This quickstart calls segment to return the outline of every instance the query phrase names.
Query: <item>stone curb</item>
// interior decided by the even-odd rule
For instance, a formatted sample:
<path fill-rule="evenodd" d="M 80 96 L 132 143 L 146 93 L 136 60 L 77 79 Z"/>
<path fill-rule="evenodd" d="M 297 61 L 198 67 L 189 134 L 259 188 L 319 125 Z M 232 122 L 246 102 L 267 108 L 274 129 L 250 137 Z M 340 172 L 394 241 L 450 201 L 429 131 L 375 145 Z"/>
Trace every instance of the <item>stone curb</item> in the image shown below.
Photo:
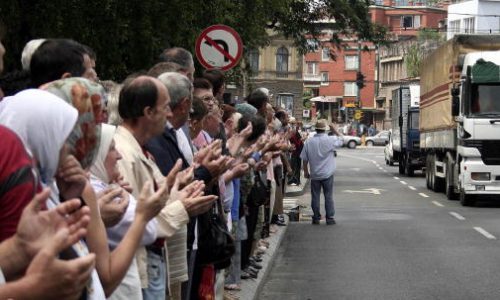
<path fill-rule="evenodd" d="M 234 293 L 241 300 L 257 300 L 260 293 L 273 265 L 278 252 L 279 247 L 285 235 L 286 231 L 289 226 L 288 216 L 285 216 L 287 224 L 287 226 L 277 226 L 277 232 L 273 234 L 268 238 L 269 242 L 269 247 L 266 251 L 262 256 L 262 263 L 261 261 L 262 268 L 260 271 L 257 279 L 252 279 L 242 280 L 241 285 L 242 290 L 240 292 Z"/>

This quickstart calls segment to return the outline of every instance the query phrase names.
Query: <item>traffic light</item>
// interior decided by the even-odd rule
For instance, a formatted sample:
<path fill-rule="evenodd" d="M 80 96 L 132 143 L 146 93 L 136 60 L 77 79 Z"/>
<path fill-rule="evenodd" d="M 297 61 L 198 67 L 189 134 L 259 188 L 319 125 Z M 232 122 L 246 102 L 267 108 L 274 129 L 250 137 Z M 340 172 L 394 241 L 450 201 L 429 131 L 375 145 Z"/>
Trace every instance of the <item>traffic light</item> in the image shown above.
<path fill-rule="evenodd" d="M 362 89 L 365 85 L 364 83 L 365 77 L 362 72 L 357 72 L 356 79 L 356 84 L 358 88 L 358 89 Z"/>
<path fill-rule="evenodd" d="M 350 120 L 352 120 L 354 116 L 354 108 L 350 107 L 345 108 L 347 109 L 347 118 Z"/>

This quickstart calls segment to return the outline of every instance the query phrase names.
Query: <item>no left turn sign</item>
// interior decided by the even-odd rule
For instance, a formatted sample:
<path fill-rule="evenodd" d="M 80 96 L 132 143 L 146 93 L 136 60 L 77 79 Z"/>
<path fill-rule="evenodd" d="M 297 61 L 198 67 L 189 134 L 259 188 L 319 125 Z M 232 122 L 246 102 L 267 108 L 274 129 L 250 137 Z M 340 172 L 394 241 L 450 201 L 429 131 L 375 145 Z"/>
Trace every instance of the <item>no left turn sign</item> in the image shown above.
<path fill-rule="evenodd" d="M 241 39 L 236 31 L 230 27 L 225 25 L 213 25 L 204 30 L 197 39 L 196 44 L 196 55 L 200 63 L 207 69 L 219 69 L 225 71 L 232 68 L 238 64 L 243 52 L 243 45 Z"/>

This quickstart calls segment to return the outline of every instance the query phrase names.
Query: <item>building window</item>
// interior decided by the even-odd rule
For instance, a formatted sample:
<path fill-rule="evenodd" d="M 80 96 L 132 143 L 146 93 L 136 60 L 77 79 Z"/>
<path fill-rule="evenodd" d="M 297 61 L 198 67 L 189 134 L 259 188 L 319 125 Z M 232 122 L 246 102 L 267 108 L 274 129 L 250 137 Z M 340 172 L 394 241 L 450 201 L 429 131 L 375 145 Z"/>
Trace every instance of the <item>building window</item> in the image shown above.
<path fill-rule="evenodd" d="M 356 55 L 348 55 L 346 56 L 345 57 L 345 69 L 348 70 L 358 70 L 358 56 Z"/>
<path fill-rule="evenodd" d="M 318 63 L 316 62 L 307 62 L 306 65 L 306 75 L 317 75 L 318 73 Z"/>
<path fill-rule="evenodd" d="M 249 50 L 247 55 L 248 59 L 248 61 L 251 71 L 253 74 L 257 74 L 259 70 L 259 50 L 254 48 Z"/>
<path fill-rule="evenodd" d="M 402 29 L 411 28 L 420 28 L 420 16 L 418 15 L 409 15 L 407 16 L 401 16 L 401 20 L 400 25 Z"/>
<path fill-rule="evenodd" d="M 276 71 L 277 77 L 283 78 L 287 78 L 288 76 L 288 61 L 289 53 L 286 47 L 281 47 L 277 50 L 276 57 Z"/>
<path fill-rule="evenodd" d="M 449 31 L 453 34 L 459 33 L 460 31 L 460 20 L 453 20 L 455 21 L 450 21 L 449 26 Z"/>
<path fill-rule="evenodd" d="M 463 19 L 463 23 L 464 33 L 475 33 L 475 18 L 473 17 L 469 18 L 467 18 Z"/>
<path fill-rule="evenodd" d="M 354 97 L 357 96 L 357 90 L 358 90 L 357 86 L 355 82 L 344 82 L 344 96 L 350 96 Z"/>
<path fill-rule="evenodd" d="M 293 116 L 293 95 L 291 94 L 278 94 L 277 99 L 276 97 L 277 105 L 277 106 L 286 111 L 289 115 L 289 116 Z"/>
<path fill-rule="evenodd" d="M 321 85 L 329 85 L 329 73 L 327 72 L 321 72 Z"/>
<path fill-rule="evenodd" d="M 328 47 L 324 47 L 323 49 L 322 47 L 322 61 L 329 61 L 330 59 L 330 49 Z"/>

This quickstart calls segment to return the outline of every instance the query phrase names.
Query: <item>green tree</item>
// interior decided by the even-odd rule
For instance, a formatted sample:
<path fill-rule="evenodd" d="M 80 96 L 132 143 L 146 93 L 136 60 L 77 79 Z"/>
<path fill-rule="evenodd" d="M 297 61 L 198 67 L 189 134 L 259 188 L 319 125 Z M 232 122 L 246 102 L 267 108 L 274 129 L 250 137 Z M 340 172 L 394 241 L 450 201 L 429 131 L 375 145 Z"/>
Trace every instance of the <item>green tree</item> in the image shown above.
<path fill-rule="evenodd" d="M 3 23 L 8 26 L 4 42 L 7 49 L 6 60 L 6 70 L 12 70 L 20 67 L 20 54 L 26 42 L 34 38 L 72 38 L 93 48 L 97 54 L 97 70 L 101 78 L 121 80 L 130 73 L 146 69 L 152 66 L 163 49 L 174 46 L 183 47 L 193 52 L 196 38 L 204 28 L 214 24 L 224 24 L 232 27 L 240 34 L 246 49 L 265 46 L 269 42 L 267 30 L 275 30 L 294 40 L 303 54 L 308 50 L 307 38 L 318 37 L 320 33 L 316 21 L 324 19 L 335 19 L 330 28 L 335 32 L 332 39 L 333 43 L 341 44 L 340 37 L 345 34 L 355 35 L 364 40 L 378 42 L 384 39 L 385 30 L 369 21 L 368 8 L 370 1 L 364 0 L 189 0 L 59 0 L 1 0 L 0 5 L 0 13 Z"/>

